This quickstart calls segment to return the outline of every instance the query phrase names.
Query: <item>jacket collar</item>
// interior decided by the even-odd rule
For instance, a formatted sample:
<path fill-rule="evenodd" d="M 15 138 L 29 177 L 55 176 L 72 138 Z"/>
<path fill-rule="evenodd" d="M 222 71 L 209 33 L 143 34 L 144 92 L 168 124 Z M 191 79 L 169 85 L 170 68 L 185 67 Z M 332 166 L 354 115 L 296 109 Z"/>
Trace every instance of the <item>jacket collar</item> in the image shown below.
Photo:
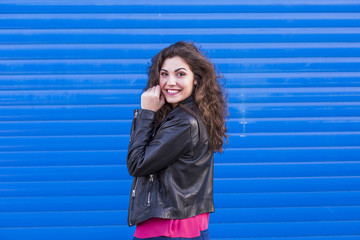
<path fill-rule="evenodd" d="M 189 97 L 178 103 L 184 105 L 189 105 L 193 103 L 194 101 L 194 95 L 190 95 Z"/>
<path fill-rule="evenodd" d="M 180 105 L 186 106 L 188 108 L 192 109 L 194 105 L 194 97 L 195 96 L 191 95 L 189 97 L 180 102 L 179 103 L 176 107 L 172 109 L 168 115 L 167 115 L 165 119 L 170 118 L 177 114 L 180 109 L 181 109 Z"/>

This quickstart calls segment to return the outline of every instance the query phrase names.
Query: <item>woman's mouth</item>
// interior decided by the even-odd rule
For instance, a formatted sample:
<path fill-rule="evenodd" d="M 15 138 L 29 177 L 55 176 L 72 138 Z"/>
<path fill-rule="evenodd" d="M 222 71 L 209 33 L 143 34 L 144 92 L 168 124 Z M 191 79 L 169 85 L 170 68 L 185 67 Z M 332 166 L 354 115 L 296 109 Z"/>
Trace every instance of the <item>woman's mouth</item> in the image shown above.
<path fill-rule="evenodd" d="M 170 95 L 175 95 L 181 91 L 182 90 L 170 89 L 166 89 L 167 94 Z"/>

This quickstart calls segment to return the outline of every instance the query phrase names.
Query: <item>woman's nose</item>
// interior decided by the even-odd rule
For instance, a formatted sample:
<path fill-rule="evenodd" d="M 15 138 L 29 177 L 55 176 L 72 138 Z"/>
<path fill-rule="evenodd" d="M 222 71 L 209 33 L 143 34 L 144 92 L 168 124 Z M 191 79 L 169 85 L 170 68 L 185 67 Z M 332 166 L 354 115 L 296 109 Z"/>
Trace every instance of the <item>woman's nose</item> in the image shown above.
<path fill-rule="evenodd" d="M 169 85 L 176 85 L 176 80 L 174 76 L 169 75 L 169 77 L 167 83 Z"/>

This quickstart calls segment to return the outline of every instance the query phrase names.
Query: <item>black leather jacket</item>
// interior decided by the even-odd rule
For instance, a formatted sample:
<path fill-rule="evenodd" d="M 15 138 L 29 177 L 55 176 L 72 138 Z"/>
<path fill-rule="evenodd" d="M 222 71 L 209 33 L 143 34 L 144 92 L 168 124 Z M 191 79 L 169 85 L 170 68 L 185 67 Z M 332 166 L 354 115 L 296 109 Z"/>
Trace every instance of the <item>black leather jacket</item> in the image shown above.
<path fill-rule="evenodd" d="M 185 109 L 190 109 L 195 112 L 193 95 L 183 101 L 168 114 L 162 123 L 154 129 L 155 112 L 148 110 L 135 110 L 131 131 L 130 142 L 128 150 L 127 163 L 128 171 L 134 178 L 131 189 L 128 217 L 128 225 L 133 226 L 152 217 L 168 219 L 182 219 L 195 216 L 202 213 L 214 212 L 213 197 L 213 153 L 208 150 L 208 135 L 206 127 L 198 116 Z"/>

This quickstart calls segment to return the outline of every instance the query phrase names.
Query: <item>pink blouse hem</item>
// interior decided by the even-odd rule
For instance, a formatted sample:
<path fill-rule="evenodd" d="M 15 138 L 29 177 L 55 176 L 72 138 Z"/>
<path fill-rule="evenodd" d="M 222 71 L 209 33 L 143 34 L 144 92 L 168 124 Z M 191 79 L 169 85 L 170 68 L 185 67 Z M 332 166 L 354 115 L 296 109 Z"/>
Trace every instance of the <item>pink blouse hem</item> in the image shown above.
<path fill-rule="evenodd" d="M 200 236 L 200 232 L 208 228 L 209 217 L 209 213 L 204 213 L 193 217 L 184 219 L 169 219 L 155 218 L 151 218 L 137 225 L 134 237 L 139 238 L 147 238 L 164 236 L 167 237 L 177 237 L 192 238 Z"/>

